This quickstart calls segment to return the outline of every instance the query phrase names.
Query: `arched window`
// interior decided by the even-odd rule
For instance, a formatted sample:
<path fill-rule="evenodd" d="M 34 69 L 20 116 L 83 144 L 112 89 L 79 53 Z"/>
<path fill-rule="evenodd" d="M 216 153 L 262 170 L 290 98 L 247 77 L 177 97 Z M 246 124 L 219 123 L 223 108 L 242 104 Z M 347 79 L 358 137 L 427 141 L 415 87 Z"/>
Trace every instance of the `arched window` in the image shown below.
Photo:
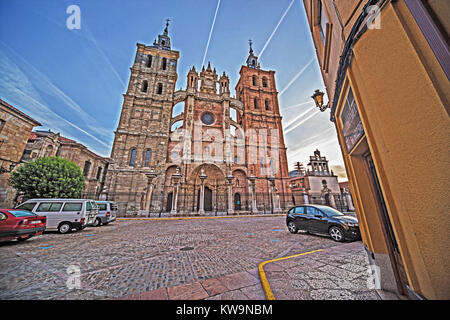
<path fill-rule="evenodd" d="M 136 149 L 134 148 L 132 149 L 131 150 L 130 158 L 129 165 L 129 166 L 134 167 L 135 165 L 136 153 Z"/>
<path fill-rule="evenodd" d="M 258 103 L 258 101 L 256 97 L 254 99 L 254 108 L 257 109 L 259 108 Z"/>
<path fill-rule="evenodd" d="M 252 82 L 253 86 L 257 86 L 257 78 L 254 74 L 254 76 L 252 76 Z"/>
<path fill-rule="evenodd" d="M 168 59 L 164 58 L 162 60 L 162 69 L 165 70 L 166 70 L 167 66 L 167 60 Z"/>
<path fill-rule="evenodd" d="M 161 95 L 162 93 L 163 87 L 162 83 L 158 83 L 157 92 L 157 94 Z"/>
<path fill-rule="evenodd" d="M 147 62 L 146 67 L 149 68 L 151 67 L 152 63 L 152 55 L 148 55 L 147 58 Z"/>
<path fill-rule="evenodd" d="M 262 83 L 263 87 L 267 87 L 268 86 L 267 79 L 268 78 L 264 77 L 262 79 Z"/>
<path fill-rule="evenodd" d="M 270 108 L 269 99 L 265 99 L 265 108 L 266 110 L 270 110 Z"/>
<path fill-rule="evenodd" d="M 146 80 L 144 80 L 142 86 L 142 92 L 147 92 L 148 86 L 148 81 Z"/>
<path fill-rule="evenodd" d="M 151 156 L 151 150 L 149 149 L 147 149 L 145 153 L 144 166 L 145 167 L 149 167 Z"/>
<path fill-rule="evenodd" d="M 96 179 L 99 180 L 100 180 L 103 169 L 102 167 L 98 167 L 97 175 Z"/>
<path fill-rule="evenodd" d="M 91 165 L 91 163 L 88 159 L 88 161 L 85 161 L 85 164 L 83 172 L 85 177 L 88 177 Z"/>

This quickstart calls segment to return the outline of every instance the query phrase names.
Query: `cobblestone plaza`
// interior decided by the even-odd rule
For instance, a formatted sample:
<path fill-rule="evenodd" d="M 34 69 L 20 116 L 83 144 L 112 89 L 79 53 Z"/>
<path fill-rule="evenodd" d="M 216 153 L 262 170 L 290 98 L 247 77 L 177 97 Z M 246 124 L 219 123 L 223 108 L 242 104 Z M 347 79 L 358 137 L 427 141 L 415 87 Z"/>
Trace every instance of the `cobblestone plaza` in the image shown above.
<path fill-rule="evenodd" d="M 285 225 L 285 216 L 267 216 L 245 217 L 217 217 L 170 220 L 119 220 L 107 226 L 86 229 L 80 232 L 63 235 L 56 233 L 47 233 L 23 243 L 13 242 L 0 243 L 0 299 L 205 299 L 240 299 L 261 300 L 265 298 L 258 273 L 258 265 L 264 261 L 324 248 L 324 252 L 266 265 L 267 277 L 277 299 L 378 299 L 377 293 L 367 288 L 368 262 L 360 242 L 340 244 L 326 237 L 304 233 L 290 234 Z M 74 268 L 79 271 L 80 285 L 72 290 L 68 284 Z"/>

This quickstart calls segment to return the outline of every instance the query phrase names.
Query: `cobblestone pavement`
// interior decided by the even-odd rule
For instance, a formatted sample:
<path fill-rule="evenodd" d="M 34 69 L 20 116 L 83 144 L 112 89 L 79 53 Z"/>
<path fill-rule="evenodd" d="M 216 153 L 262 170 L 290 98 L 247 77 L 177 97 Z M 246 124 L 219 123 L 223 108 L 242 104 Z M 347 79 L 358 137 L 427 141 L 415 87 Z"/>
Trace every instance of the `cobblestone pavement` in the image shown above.
<path fill-rule="evenodd" d="M 375 281 L 370 272 L 368 259 L 361 242 L 353 242 L 344 244 L 307 255 L 269 263 L 264 268 L 268 280 L 274 295 L 279 300 L 380 300 L 379 296 L 374 289 Z"/>
<path fill-rule="evenodd" d="M 121 220 L 108 225 L 63 235 L 56 233 L 48 233 L 21 243 L 15 241 L 0 243 L 0 299 L 193 299 L 264 299 L 257 271 L 258 265 L 264 261 L 311 250 L 335 247 L 341 245 L 326 237 L 304 234 L 291 235 L 287 230 L 284 216 L 250 217 L 159 221 L 151 220 Z M 72 266 L 78 267 L 81 273 L 81 288 L 70 290 L 67 285 L 69 277 L 68 268 Z M 328 267 L 333 267 L 332 260 Z"/>

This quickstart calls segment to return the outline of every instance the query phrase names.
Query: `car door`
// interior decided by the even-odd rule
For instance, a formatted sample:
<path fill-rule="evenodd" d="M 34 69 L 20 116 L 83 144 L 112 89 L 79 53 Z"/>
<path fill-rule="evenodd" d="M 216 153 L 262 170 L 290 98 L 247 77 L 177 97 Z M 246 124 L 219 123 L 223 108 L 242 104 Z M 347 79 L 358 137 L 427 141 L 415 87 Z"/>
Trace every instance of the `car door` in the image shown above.
<path fill-rule="evenodd" d="M 314 207 L 309 206 L 307 207 L 308 223 L 309 227 L 312 232 L 325 233 L 326 233 L 327 226 L 327 222 L 325 219 L 326 216 L 318 209 Z"/>
<path fill-rule="evenodd" d="M 74 222 L 80 222 L 81 220 L 84 216 L 82 213 L 83 206 L 83 202 L 79 201 L 81 202 L 66 202 L 63 207 L 61 213 L 65 220 L 65 221 Z"/>
<path fill-rule="evenodd" d="M 0 213 L 0 239 L 3 235 L 4 236 L 6 237 L 9 233 L 12 227 L 12 224 L 10 223 L 12 219 L 8 217 L 7 213 L 1 212 Z"/>
<path fill-rule="evenodd" d="M 294 215 L 295 221 L 297 228 L 302 230 L 306 230 L 307 226 L 307 217 L 303 206 L 297 206 L 299 207 L 295 207 L 293 215 Z"/>

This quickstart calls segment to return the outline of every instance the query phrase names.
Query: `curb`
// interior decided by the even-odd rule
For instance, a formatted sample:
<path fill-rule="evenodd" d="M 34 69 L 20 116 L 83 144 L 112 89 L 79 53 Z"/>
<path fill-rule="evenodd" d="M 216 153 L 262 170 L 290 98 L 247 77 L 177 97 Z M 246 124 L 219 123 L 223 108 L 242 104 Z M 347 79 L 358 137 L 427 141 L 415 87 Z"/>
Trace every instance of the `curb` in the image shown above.
<path fill-rule="evenodd" d="M 267 214 L 265 215 L 246 215 L 224 216 L 215 216 L 193 217 L 173 217 L 151 218 L 118 218 L 115 220 L 131 220 L 129 221 L 138 220 L 146 220 L 150 221 L 167 220 L 182 220 L 203 219 L 216 219 L 233 218 L 237 218 L 264 217 L 285 216 L 285 214 Z"/>
<path fill-rule="evenodd" d="M 291 256 L 274 259 L 263 262 L 258 266 L 258 270 L 262 286 L 267 300 L 276 300 L 276 299 L 272 291 L 263 267 L 267 264 L 273 262 L 284 260 L 296 257 L 314 253 L 323 251 L 323 249 L 319 249 L 317 250 L 311 251 L 294 255 Z"/>

